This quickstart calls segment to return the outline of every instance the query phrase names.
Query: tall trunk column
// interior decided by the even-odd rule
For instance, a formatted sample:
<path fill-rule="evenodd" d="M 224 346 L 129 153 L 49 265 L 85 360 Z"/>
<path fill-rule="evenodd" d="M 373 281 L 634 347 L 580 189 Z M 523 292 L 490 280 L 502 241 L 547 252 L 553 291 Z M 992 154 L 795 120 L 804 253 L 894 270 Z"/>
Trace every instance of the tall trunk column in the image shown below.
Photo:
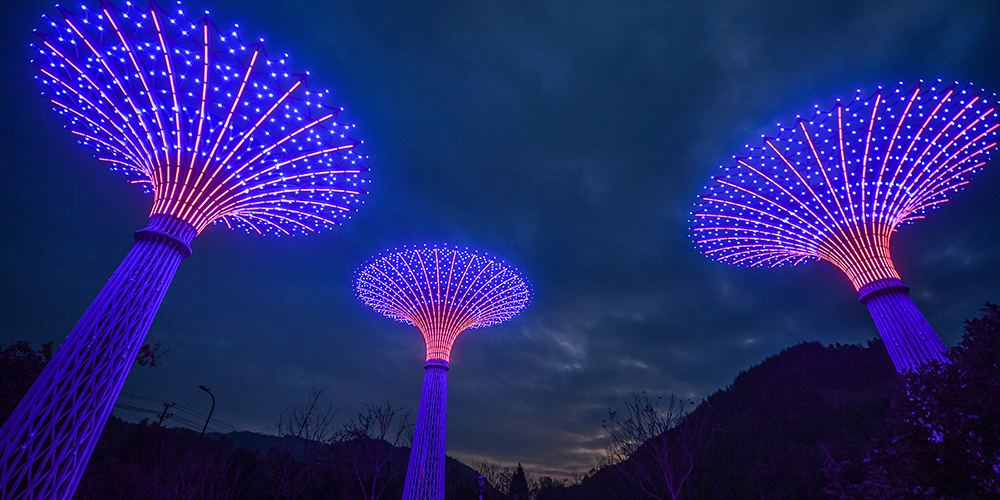
<path fill-rule="evenodd" d="M 425 377 L 403 492 L 403 500 L 444 500 L 444 485 L 446 438 L 446 405 L 448 362 L 440 359 L 430 359 L 425 366 Z"/>
<path fill-rule="evenodd" d="M 883 279 L 865 285 L 859 290 L 860 296 L 859 300 L 867 306 L 896 369 L 900 373 L 913 370 L 932 361 L 947 362 L 946 347 L 908 295 L 909 288 L 898 279 Z"/>
<path fill-rule="evenodd" d="M 50 361 L 0 431 L 0 499 L 70 499 L 74 493 L 125 380 L 145 339 L 151 324 L 180 262 L 191 254 L 190 245 L 197 231 L 181 220 L 165 215 L 152 215 L 148 226 L 136 233 L 134 246 Z"/>

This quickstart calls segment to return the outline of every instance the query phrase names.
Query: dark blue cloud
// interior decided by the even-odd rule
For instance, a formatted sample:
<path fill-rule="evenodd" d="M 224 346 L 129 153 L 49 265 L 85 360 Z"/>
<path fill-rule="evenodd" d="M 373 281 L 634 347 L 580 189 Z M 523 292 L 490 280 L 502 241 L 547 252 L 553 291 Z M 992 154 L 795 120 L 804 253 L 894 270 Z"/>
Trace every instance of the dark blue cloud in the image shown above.
<path fill-rule="evenodd" d="M 418 407 L 424 350 L 419 332 L 370 312 L 353 295 L 350 276 L 367 258 L 387 248 L 423 242 L 449 242 L 488 250 L 518 267 L 533 284 L 535 300 L 519 317 L 504 325 L 462 333 L 454 350 L 449 397 L 449 451 L 456 456 L 524 463 L 537 472 L 556 474 L 589 469 L 602 446 L 599 421 L 632 390 L 699 398 L 727 384 L 738 371 L 804 339 L 854 344 L 877 335 L 847 278 L 827 262 L 774 270 L 727 267 L 702 257 L 688 240 L 687 220 L 695 195 L 717 166 L 781 121 L 864 87 L 918 78 L 969 81 L 1000 91 L 1000 6 L 991 1 L 797 2 L 583 2 L 201 1 L 186 4 L 193 13 L 209 7 L 218 24 L 240 23 L 243 33 L 264 36 L 272 52 L 290 52 L 293 67 L 312 70 L 312 80 L 341 98 L 371 158 L 373 191 L 357 216 L 338 230 L 305 238 L 261 238 L 213 226 L 193 242 L 194 255 L 182 264 L 148 337 L 171 349 L 162 367 L 134 369 L 125 390 L 190 405 L 208 404 L 196 386 L 210 386 L 218 397 L 217 418 L 247 430 L 272 430 L 282 409 L 305 400 L 311 386 L 326 387 L 324 395 L 348 417 L 372 400 Z M 131 246 L 132 232 L 143 226 L 151 200 L 100 165 L 61 128 L 32 78 L 31 30 L 52 5 L 35 0 L 6 6 L 2 31 L 0 214 L 0 342 L 62 340 Z M 996 300 L 1000 262 L 1000 175 L 994 161 L 953 201 L 896 234 L 891 251 L 914 299 L 949 346 L 958 341 L 962 319 L 974 315 L 983 300 Z"/>

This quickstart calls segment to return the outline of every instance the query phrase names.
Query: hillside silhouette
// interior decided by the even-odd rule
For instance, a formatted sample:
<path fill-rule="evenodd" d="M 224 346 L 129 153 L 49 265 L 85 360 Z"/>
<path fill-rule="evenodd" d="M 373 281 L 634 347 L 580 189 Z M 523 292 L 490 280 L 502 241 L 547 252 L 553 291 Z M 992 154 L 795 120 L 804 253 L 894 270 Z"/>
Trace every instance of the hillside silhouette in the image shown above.
<path fill-rule="evenodd" d="M 919 372 L 897 375 L 880 339 L 861 345 L 828 345 L 808 341 L 788 348 L 741 372 L 728 386 L 712 394 L 657 436 L 651 436 L 617 463 L 607 460 L 577 483 L 520 475 L 517 489 L 511 484 L 488 485 L 484 499 L 497 500 L 528 488 L 534 500 L 601 500 L 657 498 L 706 500 L 775 499 L 865 499 L 964 500 L 1000 498 L 1000 359 L 1000 307 L 987 303 L 983 316 L 967 321 L 962 341 L 949 351 L 949 364 L 932 364 Z M 205 435 L 186 428 L 170 428 L 146 421 L 134 423 L 111 417 L 74 498 L 83 499 L 311 499 L 400 499 L 409 449 L 376 437 L 355 424 L 318 440 L 245 432 Z M 672 466 L 684 468 L 684 486 L 668 495 L 649 494 L 622 472 L 647 460 L 658 439 L 694 461 L 675 460 Z M 0 401 L 11 407 L 47 360 L 48 347 L 35 351 L 22 341 L 2 349 L 4 362 L 0 366 Z M 478 499 L 477 471 L 449 457 L 446 462 L 446 499 Z M 702 439 L 684 441 L 690 432 L 698 432 Z M 369 406 L 371 412 L 392 406 Z M 634 401 L 652 401 L 645 394 Z"/>
<path fill-rule="evenodd" d="M 1000 495 L 1000 306 L 986 303 L 981 316 L 966 321 L 962 341 L 948 351 L 948 363 L 932 362 L 918 370 L 897 375 L 880 339 L 864 345 L 830 345 L 808 342 L 790 347 L 739 374 L 729 386 L 709 396 L 669 431 L 650 437 L 627 458 L 596 470 L 575 486 L 539 489 L 538 500 L 578 500 L 659 498 L 709 500 L 771 499 L 902 500 L 996 500 Z M 663 474 L 644 483 L 635 480 L 636 471 L 649 470 L 650 450 L 670 448 L 670 463 Z M 655 483 L 671 475 L 685 479 L 682 491 L 656 490 Z M 652 400 L 644 396 L 635 400 L 645 405 Z"/>
<path fill-rule="evenodd" d="M 880 340 L 873 340 L 864 345 L 822 345 L 817 342 L 806 342 L 788 348 L 741 372 L 729 386 L 714 393 L 698 405 L 687 418 L 697 421 L 705 420 L 709 441 L 695 461 L 684 498 L 709 499 L 809 499 L 824 498 L 823 490 L 828 482 L 822 471 L 830 454 L 841 460 L 860 461 L 884 428 L 897 375 Z M 615 465 L 595 471 L 578 485 L 552 491 L 538 500 L 640 498 L 649 498 L 628 482 L 621 480 Z"/>

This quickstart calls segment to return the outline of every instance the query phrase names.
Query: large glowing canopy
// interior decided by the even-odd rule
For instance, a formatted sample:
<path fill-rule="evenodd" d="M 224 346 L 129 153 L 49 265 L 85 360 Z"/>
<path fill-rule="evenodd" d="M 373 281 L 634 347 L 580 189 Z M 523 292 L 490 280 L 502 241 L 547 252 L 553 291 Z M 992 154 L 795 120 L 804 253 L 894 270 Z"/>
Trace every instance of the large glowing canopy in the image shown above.
<path fill-rule="evenodd" d="M 56 111 L 68 120 L 68 129 L 85 144 L 96 149 L 98 158 L 154 194 L 151 215 L 168 215 L 183 220 L 200 232 L 214 221 L 241 227 L 250 232 L 283 234 L 308 233 L 334 225 L 353 213 L 365 192 L 363 157 L 354 151 L 361 142 L 347 136 L 354 125 L 337 120 L 342 108 L 329 105 L 329 91 L 308 89 L 306 75 L 290 73 L 286 66 L 287 55 L 269 59 L 262 42 L 243 42 L 236 29 L 220 31 L 207 16 L 196 22 L 187 17 L 179 2 L 171 13 L 153 2 L 116 6 L 106 1 L 93 8 L 84 5 L 72 10 L 62 7 L 38 31 L 38 74 Z"/>
<path fill-rule="evenodd" d="M 427 345 L 427 360 L 437 359 L 449 361 L 451 348 L 459 333 L 466 329 L 496 325 L 512 318 L 526 307 L 532 295 L 527 282 L 517 271 L 497 258 L 463 249 L 440 246 L 422 246 L 389 251 L 372 259 L 358 270 L 355 277 L 355 289 L 359 298 L 377 312 L 395 320 L 416 326 L 424 335 Z"/>
<path fill-rule="evenodd" d="M 781 127 L 774 136 L 767 136 L 728 166 L 723 166 L 704 189 L 692 215 L 692 238 L 704 254 L 729 264 L 772 267 L 823 258 L 845 271 L 857 289 L 880 280 L 899 280 L 889 254 L 890 235 L 901 225 L 923 217 L 928 209 L 937 207 L 968 183 L 971 175 L 982 169 L 997 146 L 998 117 L 996 95 L 972 87 L 940 82 L 876 91 L 865 98 L 860 91 L 848 102 L 838 101 L 828 112 L 817 109 L 811 118 L 797 118 L 791 126 Z"/>

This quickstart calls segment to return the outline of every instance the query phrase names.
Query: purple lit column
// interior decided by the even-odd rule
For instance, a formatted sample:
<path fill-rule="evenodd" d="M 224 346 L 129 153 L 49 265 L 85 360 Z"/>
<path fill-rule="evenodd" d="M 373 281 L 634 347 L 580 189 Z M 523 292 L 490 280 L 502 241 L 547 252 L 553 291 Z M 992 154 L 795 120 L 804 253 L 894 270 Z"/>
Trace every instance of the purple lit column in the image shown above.
<path fill-rule="evenodd" d="M 865 285 L 859 290 L 860 296 L 859 300 L 867 306 L 896 369 L 900 373 L 915 369 L 932 361 L 947 362 L 946 347 L 908 295 L 909 288 L 897 279 L 884 279 Z"/>
<path fill-rule="evenodd" d="M 76 489 L 91 454 L 180 262 L 191 254 L 190 243 L 196 235 L 195 228 L 171 216 L 154 215 L 147 227 L 137 232 L 135 245 L 90 306 L 0 431 L 0 498 L 5 500 L 24 499 L 69 499 Z"/>
<path fill-rule="evenodd" d="M 425 376 L 404 487 L 403 500 L 444 500 L 446 436 L 446 411 L 448 362 L 438 359 L 432 359 L 425 364 Z"/>
<path fill-rule="evenodd" d="M 456 248 L 422 246 L 391 251 L 374 258 L 360 268 L 355 277 L 355 289 L 363 302 L 385 316 L 418 327 L 426 341 L 425 362 L 425 377 L 403 493 L 403 500 L 444 500 L 447 377 L 452 346 L 459 334 L 467 329 L 497 325 L 514 317 L 528 305 L 531 292 L 526 280 L 514 269 L 495 258 Z"/>
<path fill-rule="evenodd" d="M 96 150 L 96 157 L 153 195 L 150 225 L 136 234 L 136 244 L 0 432 L 0 500 L 70 498 L 180 261 L 189 256 L 191 239 L 214 223 L 258 234 L 296 235 L 314 233 L 335 227 L 355 213 L 366 193 L 362 186 L 368 182 L 362 156 L 354 151 L 362 142 L 349 136 L 353 125 L 342 121 L 341 106 L 329 103 L 330 92 L 309 87 L 307 75 L 286 66 L 287 55 L 271 60 L 262 42 L 249 43 L 235 28 L 220 30 L 206 15 L 198 21 L 188 17 L 178 0 L 170 11 L 154 1 L 128 2 L 114 0 L 56 7 L 37 30 L 35 63 L 45 96 L 81 143 Z"/>

